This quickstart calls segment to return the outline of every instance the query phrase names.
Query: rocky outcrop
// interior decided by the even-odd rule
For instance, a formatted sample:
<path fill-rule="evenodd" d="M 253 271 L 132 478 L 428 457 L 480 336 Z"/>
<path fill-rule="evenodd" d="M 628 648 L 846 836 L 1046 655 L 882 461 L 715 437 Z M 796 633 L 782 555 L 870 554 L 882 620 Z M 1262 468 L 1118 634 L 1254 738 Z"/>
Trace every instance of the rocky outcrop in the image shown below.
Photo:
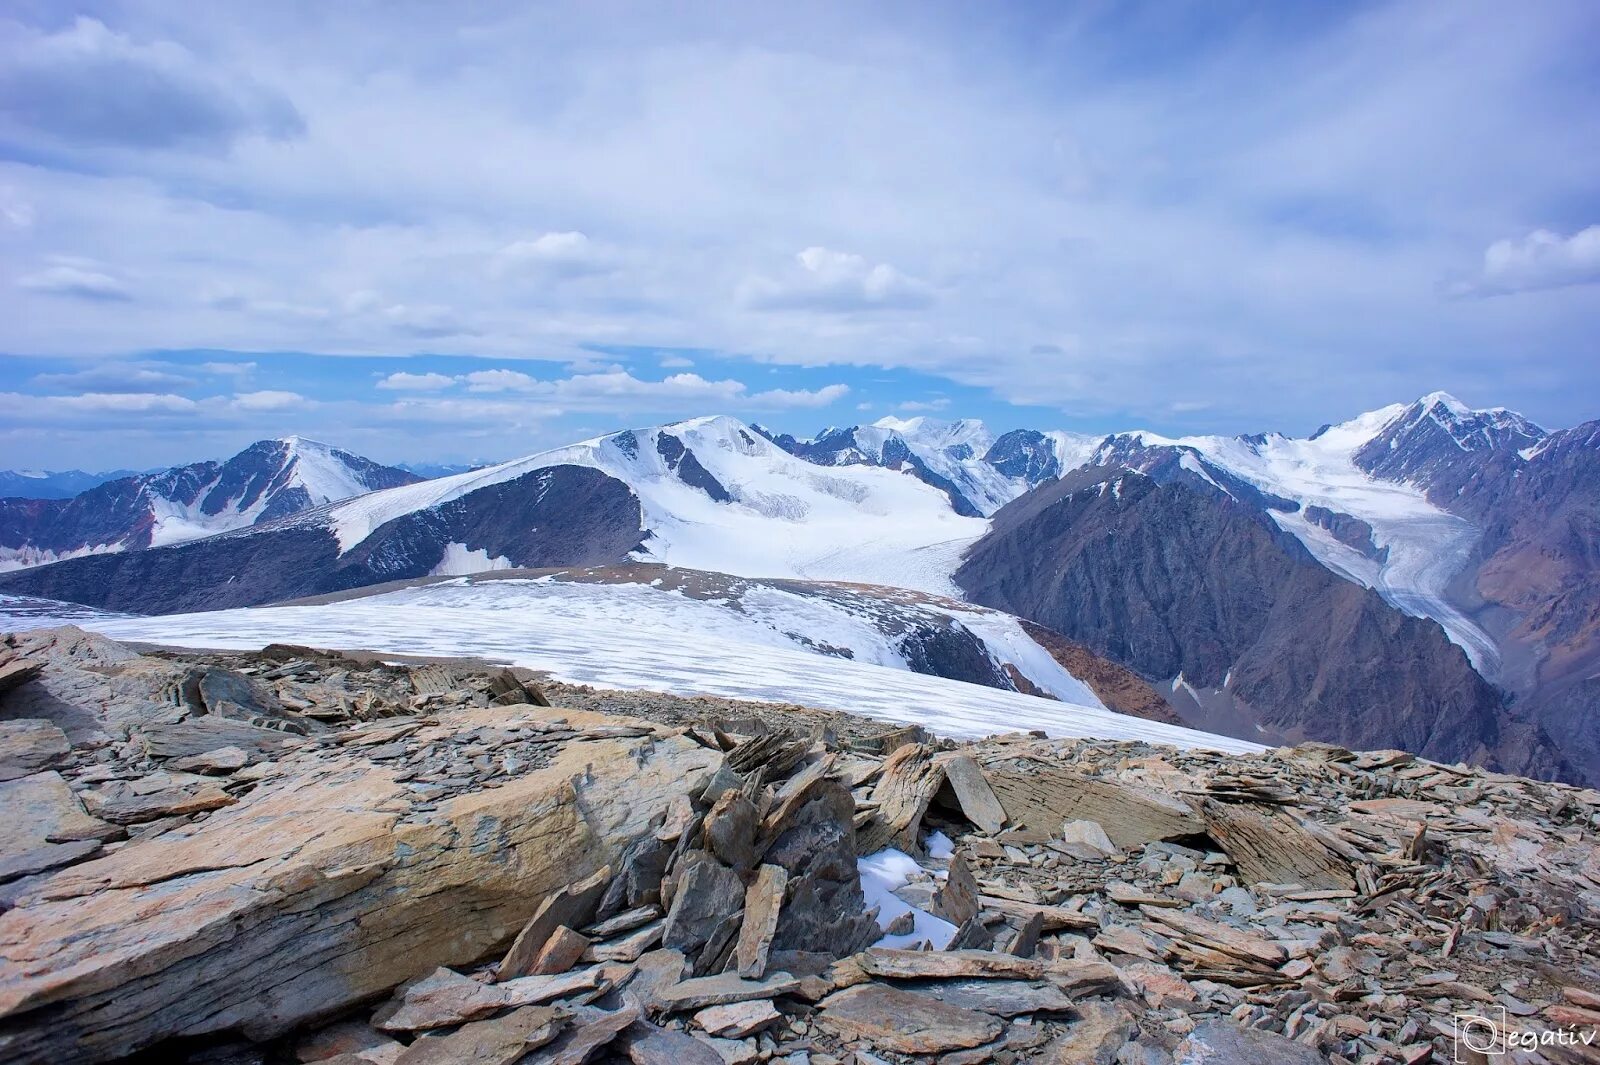
<path fill-rule="evenodd" d="M 934 1054 L 952 1065 L 997 1061 L 1448 1061 L 1461 1014 L 1505 1009 L 1504 1035 L 1537 1041 L 1600 1022 L 1600 912 L 1592 878 L 1600 794 L 1426 762 L 1397 750 L 1361 754 L 1321 744 L 1251 756 L 1011 734 L 964 745 L 821 712 L 816 738 L 793 733 L 787 710 L 656 696 L 628 704 L 661 722 L 553 706 L 534 678 L 467 661 L 383 665 L 370 657 L 277 646 L 257 654 L 148 656 L 64 629 L 11 639 L 42 671 L 4 696 L 61 716 L 71 741 L 20 743 L 56 766 L 9 781 L 0 871 L 37 843 L 73 851 L 53 866 L 0 877 L 0 1060 L 97 1062 L 145 1046 L 147 1061 L 397 1063 L 879 1061 Z M 139 796 L 194 784 L 144 740 L 161 729 L 222 715 L 286 738 L 263 762 L 217 759 L 196 786 L 221 788 L 226 804 L 123 827 L 88 817 L 78 800 L 117 782 Z M 879 855 L 870 899 L 855 860 L 884 837 L 918 855 Z M 40 717 L 14 737 L 46 736 Z M 927 906 L 962 924 L 937 925 Z"/>

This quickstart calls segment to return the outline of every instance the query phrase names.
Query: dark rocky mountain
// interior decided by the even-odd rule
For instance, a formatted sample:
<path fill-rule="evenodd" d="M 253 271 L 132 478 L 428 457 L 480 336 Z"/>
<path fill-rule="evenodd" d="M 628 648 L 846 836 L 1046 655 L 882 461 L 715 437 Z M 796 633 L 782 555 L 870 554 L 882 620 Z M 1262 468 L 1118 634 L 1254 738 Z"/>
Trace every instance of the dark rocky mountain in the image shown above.
<path fill-rule="evenodd" d="M 1011 430 L 998 437 L 983 456 L 983 461 L 992 466 L 1005 477 L 1022 481 L 1031 486 L 1062 475 L 1062 465 L 1054 442 L 1041 431 L 1027 429 Z"/>
<path fill-rule="evenodd" d="M 183 541 L 290 516 L 315 506 L 371 491 L 417 482 L 420 477 L 317 442 L 295 438 L 258 441 L 224 462 L 206 461 L 146 474 L 113 479 L 66 500 L 0 499 L 0 563 L 12 568 L 43 564 L 78 555 L 135 550 Z"/>
<path fill-rule="evenodd" d="M 69 499 L 100 484 L 123 477 L 136 476 L 138 471 L 124 469 L 97 473 L 91 473 L 79 470 L 55 471 L 30 471 L 0 470 L 0 498 L 53 499 Z"/>
<path fill-rule="evenodd" d="M 1492 458 L 1532 447 L 1547 435 L 1544 430 L 1519 414 L 1502 407 L 1474 411 L 1448 394 L 1435 392 L 1411 404 L 1354 454 L 1355 465 L 1377 478 L 1417 484 L 1436 505 L 1453 510 L 1460 491 Z"/>
<path fill-rule="evenodd" d="M 1402 614 L 1373 592 L 1329 572 L 1292 536 L 1279 529 L 1253 500 L 1236 498 L 1178 460 L 1151 455 L 1148 474 L 1113 465 L 1085 468 L 1027 494 L 996 513 L 992 531 L 971 548 L 955 578 L 971 599 L 1050 627 L 1155 681 L 1178 677 L 1191 687 L 1222 693 L 1243 722 L 1284 738 L 1317 738 L 1358 748 L 1398 746 L 1445 760 L 1483 761 L 1541 775 L 1576 775 L 1549 737 L 1506 713 L 1501 696 L 1476 672 L 1436 623 Z"/>

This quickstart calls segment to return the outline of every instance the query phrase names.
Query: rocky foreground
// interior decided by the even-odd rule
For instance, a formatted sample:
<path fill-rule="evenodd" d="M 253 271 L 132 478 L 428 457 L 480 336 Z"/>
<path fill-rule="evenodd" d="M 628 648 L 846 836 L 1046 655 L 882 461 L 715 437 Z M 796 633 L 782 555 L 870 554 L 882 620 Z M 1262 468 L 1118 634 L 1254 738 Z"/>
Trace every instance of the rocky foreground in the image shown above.
<path fill-rule="evenodd" d="M 963 745 L 822 711 L 572 688 L 480 662 L 398 662 L 279 645 L 246 656 L 133 649 L 69 628 L 3 637 L 0 668 L 0 1062 L 370 1063 L 460 1063 L 985 1062 L 1214 1063 L 1478 1061 L 1496 1033 L 1516 1061 L 1600 1061 L 1600 930 L 1600 793 L 1381 753 L 1308 745 L 1252 757 L 1012 734 Z M 899 875 L 863 887 L 860 858 Z"/>

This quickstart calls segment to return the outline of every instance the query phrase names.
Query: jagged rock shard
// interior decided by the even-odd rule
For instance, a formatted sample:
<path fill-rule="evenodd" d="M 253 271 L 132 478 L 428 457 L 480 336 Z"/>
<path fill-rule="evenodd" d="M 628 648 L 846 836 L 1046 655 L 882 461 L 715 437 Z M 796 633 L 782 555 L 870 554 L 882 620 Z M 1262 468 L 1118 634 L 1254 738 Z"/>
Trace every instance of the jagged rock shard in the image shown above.
<path fill-rule="evenodd" d="M 861 1039 L 871 1046 L 906 1054 L 931 1054 L 973 1047 L 994 1040 L 1005 1026 L 995 1017 L 883 984 L 869 983 L 841 990 L 821 1001 L 817 1024 L 844 1040 Z"/>
<path fill-rule="evenodd" d="M 611 880 L 611 868 L 608 864 L 580 881 L 559 889 L 545 899 L 521 931 L 495 972 L 496 980 L 503 981 L 536 973 L 535 966 L 548 941 L 559 926 L 573 927 L 588 923 L 594 916 L 597 904 Z"/>
<path fill-rule="evenodd" d="M 1024 770 L 992 765 L 985 766 L 985 776 L 1005 809 L 1017 841 L 1043 843 L 1054 838 L 1064 820 L 1089 820 L 1100 824 L 1115 846 L 1124 850 L 1150 842 L 1204 832 L 1204 822 L 1183 799 L 1155 791 L 1091 777 L 1069 770 L 1050 766 L 1030 765 Z"/>
<path fill-rule="evenodd" d="M 969 870 L 963 853 L 957 852 L 951 860 L 946 880 L 933 894 L 929 907 L 930 913 L 960 927 L 977 916 L 979 909 L 979 889 L 975 879 Z"/>
<path fill-rule="evenodd" d="M 678 883 L 666 921 L 663 942 L 667 948 L 681 951 L 690 958 L 696 958 L 728 918 L 737 918 L 742 911 L 745 889 L 736 873 L 706 851 L 689 851 L 677 867 Z"/>
<path fill-rule="evenodd" d="M 580 1010 L 574 1020 L 574 1025 L 545 1050 L 538 1052 L 523 1060 L 528 1065 L 584 1065 L 601 1050 L 615 1041 L 623 1031 L 640 1019 L 640 1010 L 634 1006 L 625 1006 L 617 1011 Z"/>
<path fill-rule="evenodd" d="M 944 770 L 933 760 L 931 748 L 919 743 L 901 746 L 885 761 L 882 774 L 873 792 L 873 798 L 879 805 L 875 819 L 861 829 L 857 845 L 859 854 L 868 854 L 892 846 L 912 854 L 920 853 L 920 825 L 930 803 L 944 781 Z"/>
<path fill-rule="evenodd" d="M 1258 809 L 1206 800 L 1203 805 L 1207 833 L 1234 862 L 1242 879 L 1248 883 L 1300 884 L 1309 889 L 1349 890 L 1356 887 L 1352 871 L 1345 861 L 1330 852 L 1326 846 L 1290 816 L 1272 809 Z"/>
<path fill-rule="evenodd" d="M 448 1034 L 423 1036 L 400 1054 L 395 1065 L 510 1065 L 523 1059 L 524 1055 L 551 1042 L 559 1034 L 567 1019 L 566 1011 L 542 1006 L 528 1006 L 498 1018 L 467 1024 Z"/>
<path fill-rule="evenodd" d="M 771 945 L 776 932 L 788 881 L 787 872 L 780 866 L 763 864 L 746 892 L 744 916 L 736 948 L 739 975 L 751 979 L 758 979 L 765 974 Z"/>
<path fill-rule="evenodd" d="M 553 746 L 548 763 L 490 790 L 466 793 L 402 819 L 409 793 L 388 771 L 354 755 L 331 754 L 305 773 L 272 778 L 245 799 L 181 834 L 160 836 L 52 874 L 0 918 L 0 1031 L 10 1060 L 97 1062 L 129 1054 L 158 1040 L 238 1029 L 252 1039 L 267 1039 L 387 991 L 398 982 L 446 965 L 470 963 L 513 936 L 545 895 L 650 831 L 652 818 L 676 795 L 699 783 L 720 758 L 678 736 L 650 739 L 607 739 Z M 463 709 L 449 715 L 452 729 L 520 726 L 538 711 L 525 707 Z M 614 724 L 617 718 L 572 711 L 575 726 Z"/>
<path fill-rule="evenodd" d="M 964 816 L 981 831 L 991 835 L 999 833 L 1007 820 L 1004 808 L 995 795 L 976 760 L 967 754 L 944 754 L 936 758 Z"/>

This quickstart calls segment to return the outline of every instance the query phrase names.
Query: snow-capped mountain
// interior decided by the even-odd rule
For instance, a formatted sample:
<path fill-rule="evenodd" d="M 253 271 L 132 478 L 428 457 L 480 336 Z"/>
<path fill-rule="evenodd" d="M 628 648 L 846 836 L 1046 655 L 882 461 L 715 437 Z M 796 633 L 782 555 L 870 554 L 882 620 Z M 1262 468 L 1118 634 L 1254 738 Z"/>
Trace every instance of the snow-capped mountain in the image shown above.
<path fill-rule="evenodd" d="M 0 498 L 55 499 L 68 499 L 103 483 L 123 477 L 138 475 L 138 471 L 124 469 L 94 473 L 77 470 L 55 471 L 29 470 L 0 470 Z"/>
<path fill-rule="evenodd" d="M 868 465 L 909 472 L 946 494 L 958 514 L 986 517 L 1040 482 L 1084 463 L 1100 438 L 1058 431 L 1015 430 L 997 440 L 982 422 L 969 419 L 948 422 L 926 417 L 903 419 L 886 417 L 870 425 L 832 427 L 810 439 L 768 435 L 788 452 L 814 463 L 831 466 Z"/>
<path fill-rule="evenodd" d="M 209 461 L 110 480 L 66 500 L 0 499 L 0 568 L 13 569 L 45 564 L 82 555 L 127 551 L 173 544 L 285 517 L 321 504 L 419 480 L 414 475 L 308 439 L 293 437 L 256 442 L 224 462 Z"/>
<path fill-rule="evenodd" d="M 1559 678 L 1561 722 L 1595 704 L 1600 586 L 1600 480 L 1595 432 L 1584 428 L 1550 435 L 1507 410 L 1473 411 L 1444 395 L 1363 414 L 1302 439 L 1275 434 L 1170 438 L 1139 431 L 1096 438 L 1024 429 L 994 437 L 980 423 L 890 419 L 798 440 L 721 416 L 620 432 L 468 473 L 382 490 L 206 538 L 117 557 L 87 557 L 0 578 L 5 590 L 148 613 L 238 607 L 418 578 L 510 568 L 654 562 L 751 577 L 857 582 L 961 596 L 1054 629 L 1160 685 L 1169 702 L 1202 728 L 1288 740 L 1317 735 L 1366 746 L 1387 744 L 1575 779 L 1579 774 L 1540 716 Z M 1600 775 L 1600 749 L 1573 757 Z"/>

